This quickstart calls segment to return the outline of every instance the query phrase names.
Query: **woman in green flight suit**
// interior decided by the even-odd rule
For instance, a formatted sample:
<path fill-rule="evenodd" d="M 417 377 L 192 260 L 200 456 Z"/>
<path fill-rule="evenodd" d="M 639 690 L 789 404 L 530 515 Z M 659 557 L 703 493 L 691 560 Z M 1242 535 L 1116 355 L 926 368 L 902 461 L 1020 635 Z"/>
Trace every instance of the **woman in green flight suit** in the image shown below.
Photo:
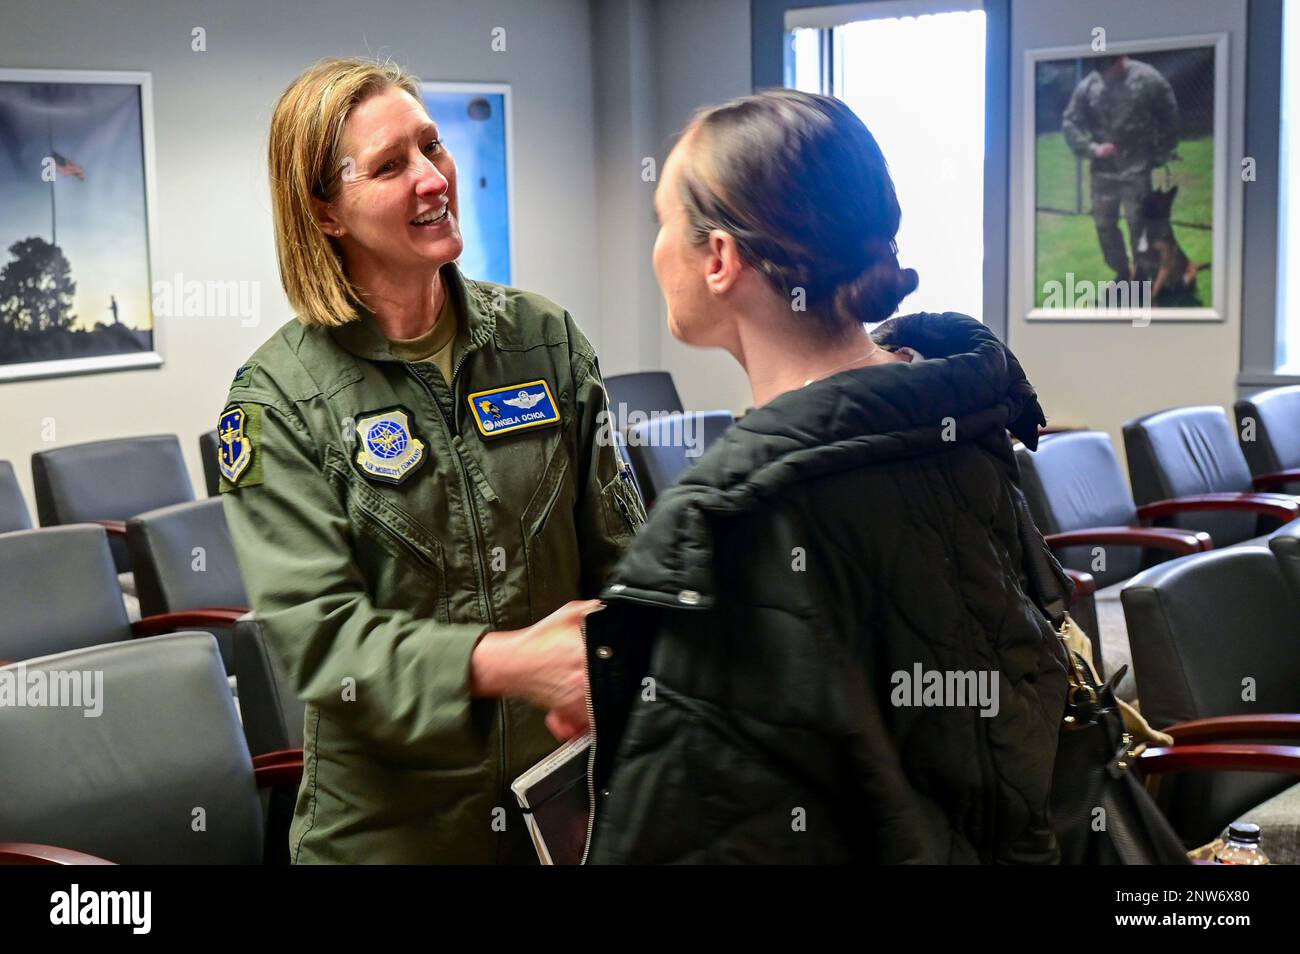
<path fill-rule="evenodd" d="M 645 514 L 608 433 L 605 396 L 594 351 L 567 312 L 536 294 L 470 281 L 453 264 L 461 253 L 455 167 L 420 99 L 418 81 L 391 65 L 329 59 L 304 72 L 282 95 L 272 119 L 269 159 L 281 276 L 297 314 L 240 368 L 220 417 L 222 490 L 243 576 L 265 633 L 305 704 L 305 772 L 291 832 L 291 857 L 298 862 L 507 862 L 535 860 L 509 785 L 517 775 L 588 725 L 582 619 L 599 605 L 592 598 Z"/>

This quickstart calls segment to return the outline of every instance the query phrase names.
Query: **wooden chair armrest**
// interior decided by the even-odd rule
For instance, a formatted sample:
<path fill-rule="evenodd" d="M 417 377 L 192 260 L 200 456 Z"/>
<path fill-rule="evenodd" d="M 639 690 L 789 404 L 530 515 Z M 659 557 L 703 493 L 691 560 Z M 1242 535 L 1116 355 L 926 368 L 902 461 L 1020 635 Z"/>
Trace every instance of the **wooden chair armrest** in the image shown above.
<path fill-rule="evenodd" d="M 152 636 L 174 631 L 210 627 L 229 627 L 250 611 L 246 608 L 228 607 L 217 607 L 187 610 L 149 616 L 131 624 L 132 633 L 134 637 Z"/>
<path fill-rule="evenodd" d="M 1300 738 L 1300 714 L 1287 713 L 1283 714 L 1236 715 L 1200 719 L 1174 724 L 1161 730 L 1173 736 L 1178 745 L 1229 739 L 1258 738 Z"/>
<path fill-rule="evenodd" d="M 1237 744 L 1195 744 L 1147 748 L 1134 763 L 1134 769 L 1146 774 L 1199 770 L 1261 771 L 1300 775 L 1300 746 Z"/>
<path fill-rule="evenodd" d="M 1209 534 L 1203 531 L 1185 531 L 1172 528 L 1156 527 L 1145 527 L 1139 528 L 1115 526 L 1082 529 L 1046 535 L 1044 539 L 1053 550 L 1074 546 L 1097 544 L 1121 545 L 1172 551 L 1181 556 L 1213 549 L 1213 544 Z"/>
<path fill-rule="evenodd" d="M 0 865 L 113 865 L 114 863 L 93 855 L 49 845 L 12 842 L 0 842 Z"/>
<path fill-rule="evenodd" d="M 1154 519 L 1183 513 L 1205 511 L 1221 511 L 1263 514 L 1285 523 L 1300 518 L 1300 504 L 1292 497 L 1279 494 L 1255 493 L 1210 493 L 1153 502 L 1137 507 L 1137 517 L 1144 519 Z"/>
<path fill-rule="evenodd" d="M 1260 491 L 1266 491 L 1279 486 L 1283 486 L 1293 483 L 1300 483 L 1300 469 L 1290 469 L 1282 471 L 1269 473 L 1255 476 L 1252 481 L 1254 488 Z"/>

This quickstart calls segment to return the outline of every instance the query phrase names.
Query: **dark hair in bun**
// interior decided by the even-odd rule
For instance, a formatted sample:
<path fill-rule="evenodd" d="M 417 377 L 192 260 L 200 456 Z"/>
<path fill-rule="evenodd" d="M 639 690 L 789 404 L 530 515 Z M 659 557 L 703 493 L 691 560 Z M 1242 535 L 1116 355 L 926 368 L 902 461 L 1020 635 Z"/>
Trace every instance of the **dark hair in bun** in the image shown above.
<path fill-rule="evenodd" d="M 902 216 L 885 159 L 869 130 L 844 103 L 831 97 L 784 89 L 760 92 L 699 113 L 688 128 L 689 154 L 683 169 L 683 196 L 694 242 L 703 243 L 711 230 L 720 228 L 733 235 L 747 261 L 793 302 L 800 289 L 805 310 L 833 333 L 888 318 L 919 283 L 916 271 L 899 267 L 894 239 Z"/>

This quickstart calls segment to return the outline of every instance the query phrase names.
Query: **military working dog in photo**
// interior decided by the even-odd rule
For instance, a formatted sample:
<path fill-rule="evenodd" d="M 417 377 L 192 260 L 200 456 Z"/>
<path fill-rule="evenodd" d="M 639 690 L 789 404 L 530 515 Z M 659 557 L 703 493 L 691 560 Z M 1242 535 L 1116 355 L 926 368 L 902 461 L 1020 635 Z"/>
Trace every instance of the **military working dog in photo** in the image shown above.
<path fill-rule="evenodd" d="M 1201 304 L 1196 292 L 1197 265 L 1190 260 L 1175 236 L 1171 220 L 1171 211 L 1179 189 L 1176 185 L 1170 189 L 1155 189 L 1144 196 L 1138 211 L 1138 226 L 1134 248 L 1133 279 L 1142 282 L 1151 281 L 1151 299 L 1155 307 L 1195 306 Z"/>

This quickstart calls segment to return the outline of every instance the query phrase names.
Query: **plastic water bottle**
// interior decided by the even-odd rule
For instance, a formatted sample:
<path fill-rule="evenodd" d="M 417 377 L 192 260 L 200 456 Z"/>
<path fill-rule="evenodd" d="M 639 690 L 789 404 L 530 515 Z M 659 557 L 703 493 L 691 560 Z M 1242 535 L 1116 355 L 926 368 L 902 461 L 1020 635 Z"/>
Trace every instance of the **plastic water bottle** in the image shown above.
<path fill-rule="evenodd" d="M 1241 822 L 1233 822 L 1228 828 L 1224 845 L 1215 853 L 1215 862 L 1220 864 L 1243 865 L 1269 865 L 1269 860 L 1260 847 L 1260 828 L 1256 824 Z"/>

